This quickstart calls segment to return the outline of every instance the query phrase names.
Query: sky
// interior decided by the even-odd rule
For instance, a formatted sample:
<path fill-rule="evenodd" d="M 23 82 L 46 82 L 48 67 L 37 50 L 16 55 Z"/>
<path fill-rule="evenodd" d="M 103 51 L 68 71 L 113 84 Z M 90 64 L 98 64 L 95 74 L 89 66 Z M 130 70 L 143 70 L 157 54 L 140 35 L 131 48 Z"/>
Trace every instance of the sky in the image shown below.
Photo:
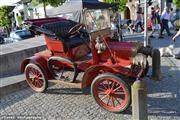
<path fill-rule="evenodd" d="M 21 0 L 0 0 L 0 6 L 7 5 L 13 5 L 13 3 L 15 3 Z"/>

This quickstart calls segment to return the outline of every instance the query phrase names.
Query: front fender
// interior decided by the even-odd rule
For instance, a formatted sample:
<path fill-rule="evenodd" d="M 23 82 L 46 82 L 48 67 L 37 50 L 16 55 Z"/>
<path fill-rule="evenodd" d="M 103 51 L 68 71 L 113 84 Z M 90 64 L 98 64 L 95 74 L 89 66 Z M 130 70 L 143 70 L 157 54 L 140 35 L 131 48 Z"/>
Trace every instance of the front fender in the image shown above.
<path fill-rule="evenodd" d="M 93 66 L 87 69 L 84 74 L 83 77 L 82 82 L 82 86 L 81 87 L 83 91 L 90 87 L 92 82 L 96 76 L 97 76 L 102 73 L 111 72 L 109 73 L 114 73 L 113 68 L 102 65 L 96 65 L 98 66 Z"/>
<path fill-rule="evenodd" d="M 23 73 L 25 69 L 25 67 L 26 67 L 28 63 L 33 63 L 39 65 L 43 70 L 47 76 L 48 79 L 52 79 L 52 76 L 48 68 L 48 62 L 47 64 L 48 58 L 41 56 L 33 56 L 31 57 L 30 57 L 24 60 L 23 61 L 21 64 L 21 72 Z"/>

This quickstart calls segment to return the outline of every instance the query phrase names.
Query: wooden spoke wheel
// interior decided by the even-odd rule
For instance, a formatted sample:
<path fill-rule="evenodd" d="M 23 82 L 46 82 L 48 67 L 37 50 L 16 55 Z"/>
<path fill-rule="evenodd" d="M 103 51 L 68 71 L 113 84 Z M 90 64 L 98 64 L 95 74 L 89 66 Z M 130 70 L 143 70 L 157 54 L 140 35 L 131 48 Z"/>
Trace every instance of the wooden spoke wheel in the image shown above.
<path fill-rule="evenodd" d="M 48 85 L 47 77 L 45 75 L 43 71 L 38 65 L 31 63 L 30 63 L 26 66 L 25 71 L 26 80 L 29 85 L 34 91 L 39 92 L 44 92 L 46 89 Z"/>
<path fill-rule="evenodd" d="M 130 104 L 130 98 L 131 100 L 130 91 L 128 85 L 122 80 L 118 77 L 110 73 L 106 73 L 99 75 L 94 79 L 92 84 L 91 87 L 91 93 L 93 96 L 96 102 L 103 108 L 111 112 L 122 112 L 127 109 Z"/>

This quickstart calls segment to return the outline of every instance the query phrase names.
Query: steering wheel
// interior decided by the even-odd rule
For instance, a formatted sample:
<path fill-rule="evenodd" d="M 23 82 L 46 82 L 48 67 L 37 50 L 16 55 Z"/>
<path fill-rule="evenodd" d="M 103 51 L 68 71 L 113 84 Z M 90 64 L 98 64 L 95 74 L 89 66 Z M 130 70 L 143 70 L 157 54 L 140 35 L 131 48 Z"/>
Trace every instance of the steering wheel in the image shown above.
<path fill-rule="evenodd" d="M 84 26 L 81 24 L 77 24 L 71 28 L 68 33 L 68 35 L 72 35 L 76 33 L 80 34 L 79 30 Z"/>

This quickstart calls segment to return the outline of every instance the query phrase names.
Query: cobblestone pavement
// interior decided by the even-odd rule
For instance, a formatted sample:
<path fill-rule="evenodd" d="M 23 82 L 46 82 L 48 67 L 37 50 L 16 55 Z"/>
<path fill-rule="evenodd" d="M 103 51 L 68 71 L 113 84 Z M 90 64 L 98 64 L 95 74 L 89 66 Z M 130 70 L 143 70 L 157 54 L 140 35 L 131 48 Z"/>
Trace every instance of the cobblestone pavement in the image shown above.
<path fill-rule="evenodd" d="M 26 120 L 24 119 L 32 120 L 30 119 L 39 120 L 82 120 L 131 120 L 131 107 L 124 113 L 117 114 L 108 112 L 100 108 L 95 102 L 92 96 L 88 94 L 87 95 L 83 94 L 80 89 L 69 86 L 63 86 L 59 84 L 55 84 L 57 85 L 52 86 L 48 89 L 46 93 L 35 93 L 29 88 L 10 94 L 0 98 L 0 120 L 6 119 L 13 120 L 19 119 Z M 162 68 L 163 80 L 159 82 L 152 81 L 147 78 L 145 80 L 148 86 L 148 110 L 149 120 L 180 120 L 180 73 L 180 67 L 174 58 L 162 58 Z"/>
<path fill-rule="evenodd" d="M 91 95 L 86 95 L 82 94 L 81 90 L 67 85 L 63 86 L 59 84 L 56 85 L 52 86 L 48 89 L 46 93 L 35 93 L 29 88 L 5 96 L 0 99 L 0 120 L 4 118 L 5 119 L 9 118 L 12 119 L 18 118 L 21 119 L 28 118 L 54 120 L 114 120 L 118 119 L 123 120 L 131 120 L 131 112 L 130 107 L 125 113 L 117 114 L 111 113 L 106 111 L 102 109 L 96 104 Z M 178 78 L 180 79 L 179 70 L 170 63 L 172 61 L 168 58 L 162 58 L 162 71 L 164 78 L 161 82 L 155 82 L 147 79 L 146 81 L 148 85 L 148 112 L 150 120 L 180 120 L 180 109 L 179 111 L 180 105 L 180 82 Z"/>

